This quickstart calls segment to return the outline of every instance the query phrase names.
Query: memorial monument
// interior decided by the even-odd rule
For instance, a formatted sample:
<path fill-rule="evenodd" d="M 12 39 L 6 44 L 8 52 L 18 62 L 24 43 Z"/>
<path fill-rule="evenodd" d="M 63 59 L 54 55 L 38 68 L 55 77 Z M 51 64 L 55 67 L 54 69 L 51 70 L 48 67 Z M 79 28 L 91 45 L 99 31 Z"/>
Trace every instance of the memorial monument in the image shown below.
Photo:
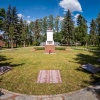
<path fill-rule="evenodd" d="M 52 53 L 55 53 L 55 47 L 53 37 L 53 30 L 50 28 L 48 28 L 47 33 L 47 38 L 45 48 L 45 53 L 50 53 L 48 54 Z"/>

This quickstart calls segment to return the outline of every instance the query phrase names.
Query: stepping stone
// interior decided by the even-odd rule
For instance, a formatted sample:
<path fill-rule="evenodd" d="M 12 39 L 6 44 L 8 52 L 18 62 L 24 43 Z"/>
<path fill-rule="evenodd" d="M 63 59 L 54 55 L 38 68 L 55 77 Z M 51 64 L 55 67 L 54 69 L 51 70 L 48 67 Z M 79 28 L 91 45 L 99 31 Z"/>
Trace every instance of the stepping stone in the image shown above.
<path fill-rule="evenodd" d="M 84 69 L 88 70 L 89 72 L 96 73 L 100 71 L 100 68 L 98 68 L 90 64 L 87 64 L 80 66 Z"/>
<path fill-rule="evenodd" d="M 37 81 L 37 83 L 62 83 L 61 76 L 60 75 L 60 71 L 58 70 L 40 70 Z"/>

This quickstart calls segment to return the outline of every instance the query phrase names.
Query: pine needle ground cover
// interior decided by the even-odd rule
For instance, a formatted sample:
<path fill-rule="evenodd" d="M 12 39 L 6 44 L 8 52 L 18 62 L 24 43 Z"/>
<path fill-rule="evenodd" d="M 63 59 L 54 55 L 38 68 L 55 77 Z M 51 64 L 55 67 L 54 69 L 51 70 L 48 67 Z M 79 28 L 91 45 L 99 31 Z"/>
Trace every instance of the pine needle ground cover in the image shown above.
<path fill-rule="evenodd" d="M 44 50 L 39 50 L 35 51 L 34 52 L 33 47 L 29 47 L 25 48 L 22 48 L 11 51 L 13 50 L 10 50 L 0 51 L 0 66 L 7 65 L 8 65 L 14 68 L 10 71 L 2 75 L 0 75 L 0 88 L 8 89 L 8 90 L 20 93 L 29 94 L 43 95 L 50 94 L 58 94 L 65 93 L 73 91 L 78 90 L 85 87 L 100 81 L 100 74 L 96 74 L 94 75 L 85 70 L 81 69 L 80 67 L 81 65 L 86 63 L 90 63 L 94 65 L 99 66 L 99 65 L 96 61 L 98 57 L 97 55 L 92 52 L 85 51 L 81 50 L 56 50 L 56 54 L 44 54 Z M 40 70 L 59 70 L 61 75 L 62 81 L 62 83 L 54 84 L 47 83 L 46 85 L 45 83 L 43 84 L 37 83 L 37 81 L 38 75 Z"/>

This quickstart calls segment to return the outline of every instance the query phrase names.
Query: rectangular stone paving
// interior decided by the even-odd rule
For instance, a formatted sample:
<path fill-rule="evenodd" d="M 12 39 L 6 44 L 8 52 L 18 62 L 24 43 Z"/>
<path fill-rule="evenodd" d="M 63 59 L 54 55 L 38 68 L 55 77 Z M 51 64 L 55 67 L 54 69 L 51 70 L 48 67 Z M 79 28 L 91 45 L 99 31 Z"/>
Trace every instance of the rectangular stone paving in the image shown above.
<path fill-rule="evenodd" d="M 40 70 L 37 81 L 37 83 L 62 83 L 61 76 L 60 75 L 60 71 L 58 70 Z"/>

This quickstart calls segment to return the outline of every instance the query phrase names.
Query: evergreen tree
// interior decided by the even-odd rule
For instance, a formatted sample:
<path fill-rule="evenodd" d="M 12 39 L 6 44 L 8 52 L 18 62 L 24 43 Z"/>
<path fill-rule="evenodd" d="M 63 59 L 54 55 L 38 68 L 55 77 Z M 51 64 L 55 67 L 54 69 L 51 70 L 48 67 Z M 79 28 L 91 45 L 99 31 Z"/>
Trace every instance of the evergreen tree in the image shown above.
<path fill-rule="evenodd" d="M 21 38 L 23 43 L 23 47 L 27 46 L 26 45 L 26 43 L 28 32 L 28 26 L 26 25 L 25 24 L 22 30 L 22 35 L 21 33 L 22 38 Z"/>
<path fill-rule="evenodd" d="M 97 38 L 99 46 L 100 46 L 100 12 L 96 20 L 97 26 Z"/>
<path fill-rule="evenodd" d="M 2 30 L 3 25 L 3 21 L 5 17 L 5 9 L 4 8 L 0 8 L 0 30 Z"/>
<path fill-rule="evenodd" d="M 40 30 L 38 20 L 36 20 L 35 23 L 35 29 L 34 31 L 35 35 L 34 33 L 35 37 L 36 45 L 39 45 L 40 40 L 39 42 L 40 34 Z"/>
<path fill-rule="evenodd" d="M 95 35 L 97 35 L 96 30 L 96 23 L 94 19 L 93 18 L 90 24 L 90 39 L 92 43 L 92 45 L 96 45 L 96 40 L 97 36 Z"/>
<path fill-rule="evenodd" d="M 34 35 L 35 29 L 35 22 L 31 21 L 31 23 L 29 25 L 29 29 Z"/>
<path fill-rule="evenodd" d="M 57 43 L 59 38 L 59 32 L 58 34 L 59 30 L 59 16 L 57 16 L 54 20 L 54 25 L 55 27 L 54 28 L 56 33 L 55 34 Z"/>
<path fill-rule="evenodd" d="M 42 21 L 44 20 L 40 19 L 38 20 L 40 31 L 41 34 L 42 32 L 42 26 L 43 22 Z"/>
<path fill-rule="evenodd" d="M 79 15 L 77 19 L 78 33 L 80 34 L 79 37 L 80 35 L 80 40 L 79 40 L 83 46 L 84 45 L 87 44 L 87 22 L 83 16 L 81 15 Z"/>
<path fill-rule="evenodd" d="M 46 41 L 46 34 L 48 26 L 47 20 L 47 16 L 43 18 L 42 25 L 42 34 L 43 36 L 42 41 Z"/>
<path fill-rule="evenodd" d="M 11 11 L 11 23 L 15 25 L 18 24 L 19 21 L 18 18 L 16 7 L 13 7 Z"/>
<path fill-rule="evenodd" d="M 8 39 L 11 38 L 12 37 L 13 39 L 14 40 L 16 35 L 17 35 L 17 31 L 18 27 L 17 29 L 18 25 L 18 21 L 19 23 L 18 19 L 16 7 L 13 7 L 13 8 L 9 5 L 8 9 L 6 13 L 5 19 L 3 25 L 5 31 L 7 36 L 8 36 Z M 12 25 L 13 25 L 14 31 L 13 35 L 14 33 L 13 38 L 11 35 L 13 34 L 11 33 L 10 28 L 12 29 Z M 9 40 L 8 40 L 8 44 L 9 44 Z M 13 45 L 13 43 L 10 44 Z M 11 40 L 10 42 L 12 42 Z M 13 47 L 12 45 L 11 47 Z M 14 42 L 14 41 L 13 41 L 13 42 Z"/>
<path fill-rule="evenodd" d="M 23 19 L 21 18 L 20 17 L 19 22 L 17 26 L 17 34 L 15 36 L 16 44 L 16 48 L 18 43 L 18 45 L 21 45 L 22 37 L 22 33 L 24 26 Z"/>
<path fill-rule="evenodd" d="M 81 36 L 79 27 L 75 27 L 74 31 L 75 41 L 76 43 L 80 41 Z"/>
<path fill-rule="evenodd" d="M 7 10 L 6 13 L 3 26 L 6 33 L 10 33 L 9 32 L 9 27 L 11 23 L 11 17 L 12 19 L 11 14 L 11 6 L 9 5 Z M 10 34 L 8 34 L 8 35 L 9 35 Z"/>
<path fill-rule="evenodd" d="M 10 41 L 11 49 L 13 49 L 13 45 L 14 41 L 13 42 L 15 28 L 13 24 L 10 24 L 9 29 L 9 35 L 10 33 L 9 37 Z"/>
<path fill-rule="evenodd" d="M 74 22 L 73 22 L 70 10 L 68 10 L 65 15 L 64 17 L 62 30 L 63 36 L 67 43 L 68 44 L 70 44 L 74 39 Z"/>

